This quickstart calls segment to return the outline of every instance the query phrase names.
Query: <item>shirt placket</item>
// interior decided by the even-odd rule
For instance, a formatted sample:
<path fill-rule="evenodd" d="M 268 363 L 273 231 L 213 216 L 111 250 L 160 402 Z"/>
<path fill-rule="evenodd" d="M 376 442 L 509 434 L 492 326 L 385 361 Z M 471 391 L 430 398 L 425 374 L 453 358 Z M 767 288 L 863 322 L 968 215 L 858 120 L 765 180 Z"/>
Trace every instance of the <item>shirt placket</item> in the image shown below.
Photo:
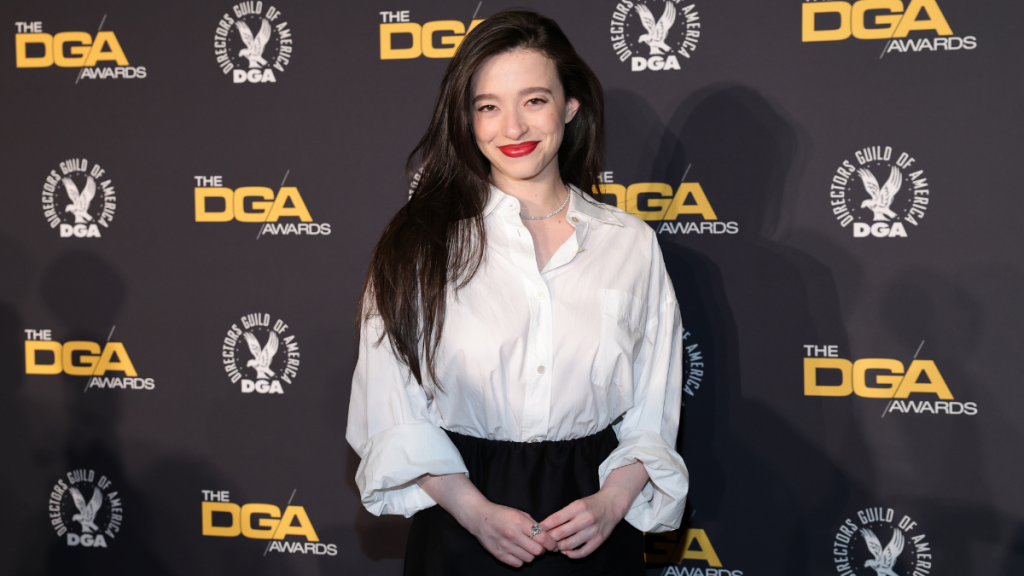
<path fill-rule="evenodd" d="M 506 216 L 513 259 L 520 273 L 530 313 L 530 319 L 527 337 L 525 365 L 523 372 L 524 398 L 520 429 L 520 441 L 537 442 L 546 439 L 550 418 L 553 348 L 553 315 L 549 288 L 537 268 L 533 243 L 529 232 L 519 219 L 517 206 L 510 202 L 512 208 Z"/>
<path fill-rule="evenodd" d="M 536 262 L 533 258 L 534 276 L 526 285 L 526 290 L 532 290 L 531 299 L 531 323 L 528 344 L 529 363 L 526 370 L 527 376 L 523 417 L 522 440 L 530 442 L 536 442 L 546 439 L 550 417 L 551 391 L 553 371 L 553 344 L 552 340 L 553 328 L 550 292 L 546 284 L 536 270 Z"/>

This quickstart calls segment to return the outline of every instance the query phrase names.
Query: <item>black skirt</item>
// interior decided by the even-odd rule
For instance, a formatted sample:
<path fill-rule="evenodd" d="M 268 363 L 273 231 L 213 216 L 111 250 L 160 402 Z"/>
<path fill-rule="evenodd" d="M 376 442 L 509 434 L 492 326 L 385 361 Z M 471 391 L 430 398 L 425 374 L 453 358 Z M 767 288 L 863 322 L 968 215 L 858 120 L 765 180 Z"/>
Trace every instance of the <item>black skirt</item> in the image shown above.
<path fill-rule="evenodd" d="M 446 431 L 465 461 L 471 481 L 490 501 L 524 511 L 539 522 L 576 500 L 596 493 L 599 488 L 598 467 L 619 444 L 614 432 L 610 426 L 602 432 L 575 440 L 526 443 L 482 439 Z M 624 521 L 620 522 L 606 541 L 589 556 L 577 560 L 569 559 L 559 552 L 543 554 L 520 568 L 513 568 L 497 560 L 442 507 L 434 506 L 415 514 L 408 539 L 404 572 L 405 576 L 478 576 L 516 574 L 544 575 L 631 576 L 645 574 L 643 533 Z"/>

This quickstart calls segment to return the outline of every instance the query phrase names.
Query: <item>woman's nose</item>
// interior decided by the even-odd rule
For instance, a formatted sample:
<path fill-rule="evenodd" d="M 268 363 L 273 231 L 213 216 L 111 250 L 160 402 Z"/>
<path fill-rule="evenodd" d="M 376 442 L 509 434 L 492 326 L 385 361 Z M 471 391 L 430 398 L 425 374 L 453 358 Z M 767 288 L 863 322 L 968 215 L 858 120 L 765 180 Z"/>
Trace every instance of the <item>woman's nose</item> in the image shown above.
<path fill-rule="evenodd" d="M 503 131 L 505 136 L 512 140 L 518 140 L 529 130 L 519 111 L 515 110 L 505 115 L 503 122 Z"/>

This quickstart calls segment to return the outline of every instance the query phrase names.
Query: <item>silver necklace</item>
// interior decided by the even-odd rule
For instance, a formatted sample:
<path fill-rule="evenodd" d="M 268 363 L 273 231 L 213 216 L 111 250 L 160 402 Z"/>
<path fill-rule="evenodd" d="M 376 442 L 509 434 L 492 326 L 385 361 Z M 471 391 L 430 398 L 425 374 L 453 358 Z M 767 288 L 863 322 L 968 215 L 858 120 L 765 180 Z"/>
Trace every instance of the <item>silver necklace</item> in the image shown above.
<path fill-rule="evenodd" d="M 557 214 L 563 210 L 567 204 L 570 196 L 570 192 L 567 187 L 567 192 L 565 200 L 559 208 L 545 216 L 533 217 L 520 214 L 521 219 L 528 220 L 540 220 L 549 218 Z"/>

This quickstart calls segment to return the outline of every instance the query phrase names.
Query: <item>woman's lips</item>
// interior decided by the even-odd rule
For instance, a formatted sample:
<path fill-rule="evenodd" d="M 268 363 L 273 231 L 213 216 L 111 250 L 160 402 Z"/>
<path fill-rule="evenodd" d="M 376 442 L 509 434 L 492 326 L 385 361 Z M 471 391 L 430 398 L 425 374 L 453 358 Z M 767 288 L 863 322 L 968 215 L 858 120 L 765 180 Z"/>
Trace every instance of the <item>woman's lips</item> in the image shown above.
<path fill-rule="evenodd" d="M 506 155 L 514 158 L 524 156 L 529 154 L 536 148 L 540 141 L 529 141 L 524 143 L 506 145 L 497 147 Z"/>

